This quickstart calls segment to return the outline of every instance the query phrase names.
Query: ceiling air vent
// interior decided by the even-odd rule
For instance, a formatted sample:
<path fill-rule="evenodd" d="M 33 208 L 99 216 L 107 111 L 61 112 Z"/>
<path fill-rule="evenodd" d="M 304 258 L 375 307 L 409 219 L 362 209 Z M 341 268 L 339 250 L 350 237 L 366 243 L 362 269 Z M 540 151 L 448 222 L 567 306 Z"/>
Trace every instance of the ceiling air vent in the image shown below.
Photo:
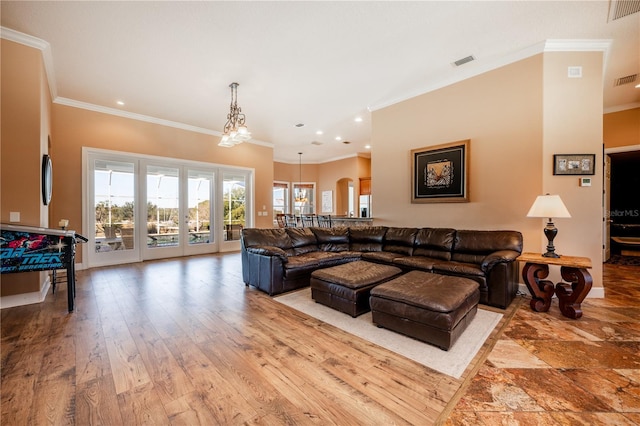
<path fill-rule="evenodd" d="M 637 80 L 638 74 L 632 74 L 634 75 L 630 75 L 616 79 L 614 83 L 614 86 L 619 86 L 627 84 L 633 83 Z"/>
<path fill-rule="evenodd" d="M 318 146 L 323 144 L 323 143 L 319 141 L 315 141 L 315 140 L 310 143 L 313 145 L 314 145 Z"/>
<path fill-rule="evenodd" d="M 467 63 L 472 61 L 475 60 L 475 57 L 471 55 L 464 58 L 457 60 L 452 64 L 455 66 L 460 66 Z"/>
<path fill-rule="evenodd" d="M 611 4 L 610 15 L 611 20 L 616 20 L 635 13 L 640 12 L 640 0 L 612 0 L 610 4 Z"/>

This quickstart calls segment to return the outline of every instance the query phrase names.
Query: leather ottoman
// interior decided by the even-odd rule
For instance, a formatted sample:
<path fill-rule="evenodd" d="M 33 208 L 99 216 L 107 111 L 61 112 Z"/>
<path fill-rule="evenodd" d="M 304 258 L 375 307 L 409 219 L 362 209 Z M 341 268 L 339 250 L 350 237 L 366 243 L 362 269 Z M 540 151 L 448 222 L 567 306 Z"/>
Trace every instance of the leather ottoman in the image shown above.
<path fill-rule="evenodd" d="M 311 275 L 310 282 L 313 299 L 317 302 L 355 317 L 370 310 L 369 299 L 371 289 L 380 284 L 396 277 L 402 273 L 401 269 L 393 266 L 360 261 L 356 261 L 314 271 Z"/>
<path fill-rule="evenodd" d="M 478 283 L 470 279 L 418 271 L 412 271 L 378 286 L 371 291 L 370 302 L 373 322 L 379 327 L 383 327 L 434 345 L 448 351 L 475 316 L 480 296 Z"/>

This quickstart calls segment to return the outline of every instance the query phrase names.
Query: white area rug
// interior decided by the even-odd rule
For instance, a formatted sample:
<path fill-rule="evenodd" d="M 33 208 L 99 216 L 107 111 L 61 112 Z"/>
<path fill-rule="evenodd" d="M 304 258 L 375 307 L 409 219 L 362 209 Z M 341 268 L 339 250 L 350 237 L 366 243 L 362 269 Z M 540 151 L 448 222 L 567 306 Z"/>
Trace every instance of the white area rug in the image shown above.
<path fill-rule="evenodd" d="M 414 339 L 377 326 L 372 323 L 370 312 L 356 318 L 315 302 L 311 297 L 311 288 L 306 288 L 301 290 L 285 294 L 274 298 L 274 300 L 380 346 L 413 360 L 437 371 L 455 378 L 460 378 L 466 368 L 500 320 L 504 315 L 479 308 L 475 318 L 449 351 L 444 351 L 436 347 Z"/>

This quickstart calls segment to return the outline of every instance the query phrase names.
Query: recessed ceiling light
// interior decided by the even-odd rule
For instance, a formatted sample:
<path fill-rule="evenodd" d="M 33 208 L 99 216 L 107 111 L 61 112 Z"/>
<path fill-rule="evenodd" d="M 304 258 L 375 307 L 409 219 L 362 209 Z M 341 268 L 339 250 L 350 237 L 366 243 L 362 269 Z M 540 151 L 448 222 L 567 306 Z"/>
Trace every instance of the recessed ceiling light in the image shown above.
<path fill-rule="evenodd" d="M 356 122 L 362 122 L 363 120 L 363 118 L 361 117 L 357 117 L 353 120 Z"/>
<path fill-rule="evenodd" d="M 316 135 L 322 135 L 323 133 L 323 131 L 321 130 L 317 130 L 316 133 Z"/>
<path fill-rule="evenodd" d="M 366 146 L 365 144 L 365 149 L 371 149 L 371 145 L 367 144 Z"/>
<path fill-rule="evenodd" d="M 115 103 L 117 103 L 117 105 L 122 106 L 126 105 L 125 104 L 123 101 L 119 100 Z"/>
<path fill-rule="evenodd" d="M 341 136 L 337 136 L 336 135 L 335 140 L 338 141 L 342 140 Z"/>

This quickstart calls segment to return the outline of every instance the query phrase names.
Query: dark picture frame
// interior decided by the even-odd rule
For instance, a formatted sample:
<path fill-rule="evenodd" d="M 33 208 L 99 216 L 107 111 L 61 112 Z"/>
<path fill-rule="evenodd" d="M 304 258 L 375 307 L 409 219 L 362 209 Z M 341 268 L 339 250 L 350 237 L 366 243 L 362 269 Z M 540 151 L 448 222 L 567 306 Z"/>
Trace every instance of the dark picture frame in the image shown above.
<path fill-rule="evenodd" d="M 554 154 L 554 164 L 553 175 L 595 175 L 595 154 Z"/>
<path fill-rule="evenodd" d="M 450 143 L 411 150 L 411 174 L 412 178 L 411 193 L 411 203 L 420 203 L 469 202 L 469 187 L 468 183 L 470 150 L 470 140 L 463 140 Z"/>
<path fill-rule="evenodd" d="M 44 154 L 42 160 L 41 182 L 42 192 L 42 196 L 43 204 L 47 206 L 50 202 L 52 197 L 52 163 L 50 155 Z"/>

